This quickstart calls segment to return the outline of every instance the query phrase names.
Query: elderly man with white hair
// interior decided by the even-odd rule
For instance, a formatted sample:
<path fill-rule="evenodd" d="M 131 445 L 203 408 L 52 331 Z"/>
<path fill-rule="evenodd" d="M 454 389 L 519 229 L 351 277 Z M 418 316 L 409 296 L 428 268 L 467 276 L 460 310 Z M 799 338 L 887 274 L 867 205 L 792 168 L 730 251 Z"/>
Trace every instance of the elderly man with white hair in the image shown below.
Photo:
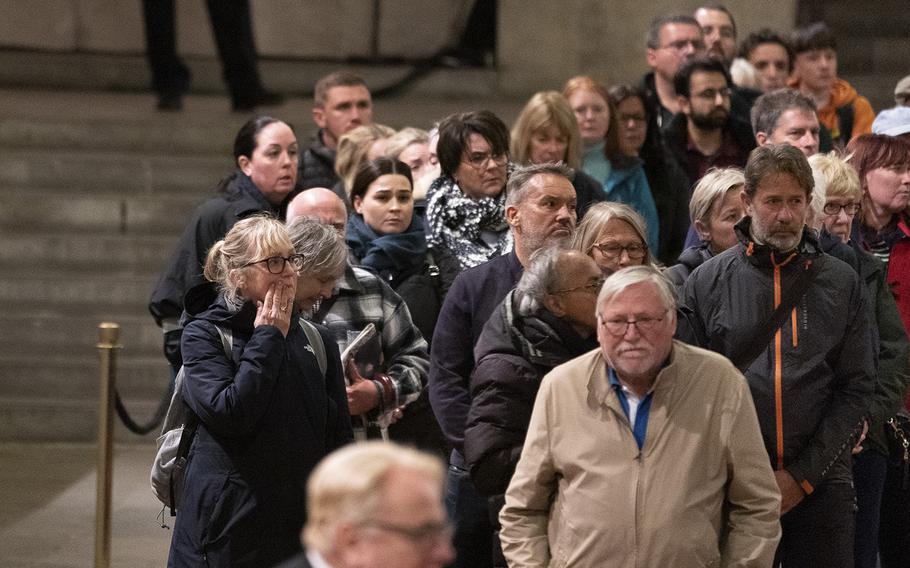
<path fill-rule="evenodd" d="M 536 399 L 525 444 L 500 515 L 502 547 L 510 566 L 532 567 L 557 566 L 591 567 L 612 566 L 770 566 L 780 537 L 780 496 L 768 461 L 748 386 L 736 368 L 722 356 L 673 340 L 676 324 L 676 295 L 670 282 L 653 267 L 639 266 L 622 269 L 607 279 L 597 300 L 597 331 L 600 348 L 562 365 L 545 376 Z"/>
<path fill-rule="evenodd" d="M 340 449 L 327 457 L 316 467 L 307 484 L 308 520 L 302 534 L 306 551 L 282 565 L 281 568 L 441 568 L 454 558 L 451 542 L 452 531 L 443 506 L 444 467 L 441 460 L 413 449 L 384 442 L 365 442 Z"/>

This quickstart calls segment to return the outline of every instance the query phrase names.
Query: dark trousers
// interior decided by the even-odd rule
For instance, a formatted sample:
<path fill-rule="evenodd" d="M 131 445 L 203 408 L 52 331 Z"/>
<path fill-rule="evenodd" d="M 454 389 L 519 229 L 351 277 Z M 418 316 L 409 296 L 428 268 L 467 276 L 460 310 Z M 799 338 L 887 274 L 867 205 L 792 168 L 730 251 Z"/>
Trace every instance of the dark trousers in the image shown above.
<path fill-rule="evenodd" d="M 883 492 L 887 467 L 887 457 L 873 449 L 867 449 L 854 457 L 853 474 L 857 505 L 854 555 L 856 568 L 876 568 L 878 560 L 879 523 Z"/>
<path fill-rule="evenodd" d="M 883 494 L 881 510 L 881 523 L 879 536 L 881 563 L 881 568 L 905 568 L 910 567 L 910 470 L 905 470 L 904 464 L 889 460 Z"/>
<path fill-rule="evenodd" d="M 235 103 L 245 103 L 256 97 L 262 90 L 257 65 L 257 57 L 252 28 L 249 0 L 206 0 L 208 12 L 217 48 L 222 62 L 223 76 Z M 143 5 L 148 59 L 152 74 L 152 87 L 159 94 L 181 95 L 190 88 L 190 71 L 177 55 L 176 43 L 175 0 L 143 0 Z"/>
<path fill-rule="evenodd" d="M 474 486 L 466 469 L 449 464 L 446 486 L 446 506 L 449 516 L 455 524 L 455 532 L 453 544 L 456 552 L 456 560 L 451 566 L 455 568 L 492 568 L 492 540 L 493 528 L 489 521 L 487 498 L 481 495 Z"/>
<path fill-rule="evenodd" d="M 854 552 L 855 494 L 850 482 L 828 482 L 823 484 L 793 509 L 781 518 L 782 538 L 776 554 L 774 566 L 781 564 L 786 568 L 850 568 L 854 566 Z"/>

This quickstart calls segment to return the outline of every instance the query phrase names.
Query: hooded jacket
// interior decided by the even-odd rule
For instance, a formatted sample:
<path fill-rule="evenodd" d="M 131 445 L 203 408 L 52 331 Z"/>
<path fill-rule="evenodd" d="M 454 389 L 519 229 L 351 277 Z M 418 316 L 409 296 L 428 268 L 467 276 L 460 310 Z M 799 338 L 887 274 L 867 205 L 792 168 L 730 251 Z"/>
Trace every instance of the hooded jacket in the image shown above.
<path fill-rule="evenodd" d="M 300 551 L 299 535 L 306 518 L 305 485 L 310 472 L 325 455 L 353 439 L 337 346 L 326 330 L 320 329 L 327 355 L 327 373 L 323 376 L 302 328 L 293 322 L 285 338 L 275 326 L 253 326 L 257 308 L 249 301 L 238 311 L 232 310 L 208 283 L 189 291 L 186 301 L 187 319 L 182 339 L 185 375 L 184 401 L 200 421 L 188 457 L 182 508 L 178 510 L 171 545 L 168 566 L 270 566 Z M 232 357 L 228 361 L 215 325 L 232 330 Z"/>
<path fill-rule="evenodd" d="M 597 347 L 596 337 L 581 338 L 569 324 L 545 310 L 530 316 L 518 315 L 514 291 L 510 291 L 488 320 L 475 347 L 476 364 L 471 377 L 471 405 L 464 437 L 465 456 L 472 479 L 479 492 L 490 496 L 490 514 L 495 533 L 493 557 L 495 566 L 506 566 L 499 544 L 498 533 L 498 514 L 504 502 L 504 494 L 520 456 L 537 391 L 542 377 L 556 366 Z"/>
<path fill-rule="evenodd" d="M 184 307 L 184 295 L 193 288 L 205 282 L 202 273 L 207 253 L 213 244 L 224 237 L 237 221 L 261 212 L 278 215 L 280 210 L 269 202 L 248 176 L 240 172 L 236 172 L 223 191 L 204 202 L 196 210 L 191 221 L 187 224 L 167 267 L 160 277 L 151 295 L 149 309 L 160 327 L 164 319 L 175 322 L 182 314 Z"/>
<path fill-rule="evenodd" d="M 314 135 L 311 141 L 310 147 L 303 152 L 300 158 L 298 168 L 298 186 L 302 189 L 307 189 L 315 187 L 321 187 L 335 190 L 335 186 L 340 180 L 335 170 L 336 151 L 326 146 L 323 141 L 323 130 L 319 129 Z M 342 190 L 340 196 L 349 208 L 349 202 Z"/>
<path fill-rule="evenodd" d="M 702 242 L 700 245 L 688 248 L 681 253 L 678 259 L 678 263 L 668 268 L 664 271 L 664 275 L 668 277 L 677 289 L 677 293 L 681 294 L 686 281 L 692 272 L 706 261 L 714 256 L 710 249 L 710 243 Z"/>
<path fill-rule="evenodd" d="M 679 336 L 730 358 L 742 345 L 767 339 L 757 337 L 782 295 L 808 263 L 821 262 L 821 267 L 810 286 L 763 352 L 744 371 L 750 387 L 768 454 L 775 469 L 786 469 L 808 495 L 828 480 L 851 481 L 849 455 L 868 409 L 875 382 L 875 367 L 865 287 L 853 267 L 822 252 L 814 233 L 806 228 L 796 250 L 782 254 L 750 237 L 751 218 L 746 217 L 735 226 L 740 243 L 701 265 L 691 274 L 684 288 L 682 303 L 691 311 L 690 330 L 680 329 Z"/>
<path fill-rule="evenodd" d="M 828 130 L 832 139 L 844 146 L 851 140 L 863 134 L 871 133 L 875 114 L 867 98 L 862 96 L 845 80 L 837 78 L 832 86 L 829 102 L 825 107 L 819 108 L 817 112 L 819 123 Z M 842 130 L 848 125 L 842 125 L 837 110 L 848 105 L 852 107 L 852 125 L 847 133 Z M 794 88 L 799 89 L 800 83 L 796 81 L 791 84 Z"/>
<path fill-rule="evenodd" d="M 546 311 L 530 316 L 518 315 L 514 291 L 510 291 L 488 321 L 474 349 L 476 364 L 471 377 L 472 400 L 465 435 L 465 453 L 473 481 L 482 494 L 495 495 L 504 493 L 519 458 L 534 400 L 542 377 L 556 366 L 597 347 L 596 337 L 582 338 L 569 324 Z"/>

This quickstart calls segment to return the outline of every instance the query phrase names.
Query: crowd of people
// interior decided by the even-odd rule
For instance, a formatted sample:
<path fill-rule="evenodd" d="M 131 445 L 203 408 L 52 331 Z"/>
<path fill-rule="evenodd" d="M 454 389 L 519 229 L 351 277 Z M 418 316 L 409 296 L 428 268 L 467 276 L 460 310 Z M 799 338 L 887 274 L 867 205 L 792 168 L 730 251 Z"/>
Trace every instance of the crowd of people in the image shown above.
<path fill-rule="evenodd" d="M 374 122 L 369 86 L 355 73 L 335 71 L 314 86 L 314 138 L 303 145 L 286 121 L 257 115 L 240 128 L 233 145 L 236 168 L 195 212 L 151 297 L 150 310 L 164 332 L 164 351 L 175 373 L 183 366 L 186 404 L 200 422 L 189 452 L 184 495 L 176 517 L 168 566 L 302 566 L 342 568 L 385 566 L 826 566 L 910 566 L 909 404 L 910 221 L 910 79 L 896 85 L 896 106 L 875 115 L 868 101 L 837 75 L 836 35 L 821 22 L 785 34 L 763 29 L 738 42 L 735 18 L 724 6 L 710 4 L 688 15 L 656 17 L 647 36 L 647 72 L 639 85 L 608 85 L 588 76 L 570 77 L 561 88 L 533 94 L 510 129 L 496 114 L 482 109 L 456 112 L 432 124 L 398 130 Z M 380 439 L 416 447 L 420 452 L 369 441 Z M 229 350 L 221 330 L 232 330 Z"/>

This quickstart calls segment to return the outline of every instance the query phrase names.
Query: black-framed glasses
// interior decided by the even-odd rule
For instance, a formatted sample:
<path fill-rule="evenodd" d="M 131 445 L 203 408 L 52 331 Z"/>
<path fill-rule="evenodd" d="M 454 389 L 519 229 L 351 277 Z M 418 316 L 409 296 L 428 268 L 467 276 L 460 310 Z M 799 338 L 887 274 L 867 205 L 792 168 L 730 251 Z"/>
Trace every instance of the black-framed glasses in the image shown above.
<path fill-rule="evenodd" d="M 834 215 L 838 215 L 842 209 L 850 216 L 856 215 L 860 210 L 862 206 L 858 203 L 852 203 L 841 205 L 833 202 L 829 202 L 824 205 L 823 210 L 825 214 L 833 216 Z"/>
<path fill-rule="evenodd" d="M 624 250 L 631 260 L 639 260 L 643 259 L 647 251 L 647 246 L 642 243 L 632 243 L 627 245 L 623 245 L 616 243 L 596 243 L 591 246 L 597 249 L 606 257 L 611 259 L 620 258 Z"/>
<path fill-rule="evenodd" d="M 694 51 L 700 51 L 705 49 L 705 44 L 703 40 L 699 39 L 681 39 L 674 42 L 661 46 L 660 49 L 667 49 L 675 51 L 681 51 L 690 45 Z"/>
<path fill-rule="evenodd" d="M 436 522 L 428 523 L 415 527 L 409 527 L 378 521 L 368 521 L 363 524 L 363 526 L 394 533 L 403 537 L 422 547 L 428 548 L 442 541 L 450 542 L 454 533 L 454 528 L 452 524 L 447 522 L 435 523 Z"/>
<path fill-rule="evenodd" d="M 268 271 L 272 274 L 281 274 L 284 270 L 286 263 L 290 263 L 294 270 L 299 272 L 303 267 L 303 255 L 295 254 L 288 257 L 274 256 L 244 264 L 241 268 L 261 263 L 265 263 Z"/>
<path fill-rule="evenodd" d="M 617 337 L 622 337 L 627 333 L 629 326 L 635 325 L 640 333 L 646 333 L 654 331 L 664 321 L 666 314 L 659 317 L 655 316 L 643 316 L 633 320 L 620 319 L 618 318 L 607 320 L 601 320 L 601 322 L 610 334 Z"/>
<path fill-rule="evenodd" d="M 466 163 L 476 170 L 482 170 L 486 169 L 491 161 L 497 166 L 504 166 L 508 160 L 508 155 L 504 153 L 496 155 L 488 153 L 481 154 L 479 153 L 470 155 L 462 162 Z"/>
<path fill-rule="evenodd" d="M 563 294 L 572 292 L 582 290 L 595 294 L 599 293 L 600 290 L 605 280 L 601 278 L 594 282 L 583 285 L 570 288 L 561 289 L 551 292 L 551 294 Z"/>

